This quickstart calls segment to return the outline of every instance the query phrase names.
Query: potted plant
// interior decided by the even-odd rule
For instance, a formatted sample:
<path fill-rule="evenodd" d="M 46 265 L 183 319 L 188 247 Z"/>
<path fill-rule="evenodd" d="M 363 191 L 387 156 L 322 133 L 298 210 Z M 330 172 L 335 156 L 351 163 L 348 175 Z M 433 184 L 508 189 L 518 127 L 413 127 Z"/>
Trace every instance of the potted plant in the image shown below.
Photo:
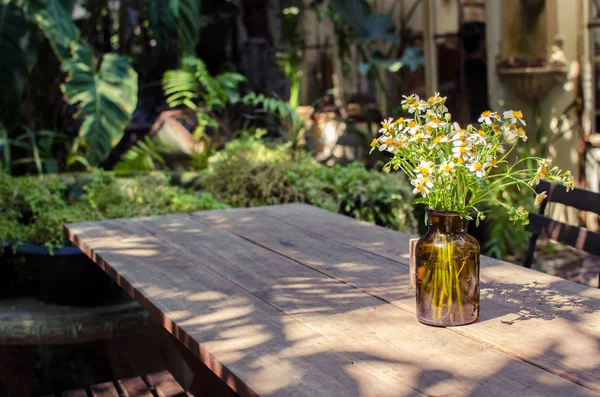
<path fill-rule="evenodd" d="M 53 303 L 94 304 L 111 298 L 118 289 L 111 287 L 110 278 L 76 247 L 69 246 L 64 236 L 63 225 L 67 223 L 139 216 L 148 216 L 226 207 L 205 193 L 198 195 L 170 185 L 166 176 L 159 174 L 127 179 L 118 179 L 106 172 L 98 172 L 91 175 L 83 175 L 74 179 L 54 176 L 14 178 L 5 174 L 0 174 L 0 241 L 4 242 L 4 251 L 13 251 L 17 257 L 23 258 L 42 289 L 44 298 Z"/>
<path fill-rule="evenodd" d="M 446 99 L 437 93 L 424 102 L 417 95 L 403 96 L 402 108 L 410 114 L 409 118 L 387 119 L 382 122 L 381 135 L 372 141 L 370 149 L 390 153 L 393 157 L 382 167 L 385 172 L 402 169 L 410 179 L 418 198 L 413 202 L 427 205 L 428 232 L 419 239 L 415 248 L 417 318 L 423 323 L 436 326 L 448 326 L 472 323 L 479 318 L 479 265 L 480 249 L 477 240 L 467 233 L 468 221 L 475 219 L 477 225 L 485 216 L 485 211 L 479 209 L 484 204 L 495 205 L 505 210 L 511 222 L 524 224 L 528 223 L 528 212 L 523 208 L 514 208 L 496 199 L 499 191 L 515 185 L 535 193 L 534 187 L 542 179 L 563 183 L 569 189 L 574 186 L 571 174 L 551 165 L 551 160 L 537 157 L 514 158 L 511 154 L 520 141 L 527 141 L 522 111 L 510 110 L 500 114 L 488 110 L 482 113 L 478 125 L 469 125 L 465 128 L 454 122 L 445 105 Z M 536 195 L 535 203 L 542 203 L 546 192 Z M 526 164 L 536 164 L 533 169 Z"/>

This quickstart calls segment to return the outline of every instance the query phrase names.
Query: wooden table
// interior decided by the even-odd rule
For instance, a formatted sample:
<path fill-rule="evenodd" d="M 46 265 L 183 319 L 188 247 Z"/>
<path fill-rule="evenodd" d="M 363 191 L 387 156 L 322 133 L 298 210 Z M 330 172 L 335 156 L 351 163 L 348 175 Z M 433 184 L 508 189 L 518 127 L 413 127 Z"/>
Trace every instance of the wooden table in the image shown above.
<path fill-rule="evenodd" d="M 482 257 L 481 320 L 474 325 L 444 329 L 418 324 L 414 312 L 414 292 L 409 285 L 408 254 L 409 236 L 305 205 L 295 204 L 261 208 L 202 212 L 173 216 L 108 221 L 67 225 L 69 238 L 165 326 L 190 352 L 241 395 L 248 396 L 523 396 L 600 396 L 600 291 L 504 262 Z"/>

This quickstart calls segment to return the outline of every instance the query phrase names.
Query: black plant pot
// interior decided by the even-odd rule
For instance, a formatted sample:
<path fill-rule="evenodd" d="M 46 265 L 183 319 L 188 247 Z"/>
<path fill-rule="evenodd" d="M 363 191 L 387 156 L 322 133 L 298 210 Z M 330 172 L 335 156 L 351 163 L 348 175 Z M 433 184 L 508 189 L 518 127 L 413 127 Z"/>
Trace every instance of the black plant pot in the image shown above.
<path fill-rule="evenodd" d="M 43 291 L 43 295 L 48 303 L 75 305 L 93 305 L 109 301 L 119 294 L 119 289 L 106 274 L 77 247 L 65 247 L 54 250 L 51 254 L 45 246 L 23 244 L 16 249 L 17 254 L 23 255 L 32 270 L 33 275 L 38 281 Z"/>

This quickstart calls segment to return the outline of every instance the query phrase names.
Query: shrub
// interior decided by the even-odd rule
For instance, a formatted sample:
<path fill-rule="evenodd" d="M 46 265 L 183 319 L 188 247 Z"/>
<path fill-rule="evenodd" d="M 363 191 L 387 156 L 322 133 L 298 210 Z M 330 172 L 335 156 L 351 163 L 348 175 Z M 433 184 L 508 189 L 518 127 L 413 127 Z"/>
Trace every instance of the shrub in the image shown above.
<path fill-rule="evenodd" d="M 305 154 L 297 154 L 293 159 L 284 146 L 269 147 L 256 138 L 243 138 L 229 143 L 213 160 L 208 170 L 203 173 L 200 179 L 203 189 L 211 193 L 218 199 L 234 207 L 247 207 L 295 202 L 303 202 L 369 222 L 399 230 L 413 231 L 416 225 L 409 199 L 412 195 L 410 187 L 402 176 L 385 174 L 367 170 L 361 163 L 353 163 L 347 166 L 336 165 L 332 167 L 324 166 Z"/>
<path fill-rule="evenodd" d="M 218 202 L 208 193 L 197 194 L 168 184 L 168 176 L 156 174 L 129 179 L 119 179 L 106 172 L 99 172 L 68 185 L 62 178 L 48 176 L 43 179 L 35 178 L 14 178 L 4 175 L 0 177 L 0 199 L 3 204 L 0 214 L 0 240 L 9 240 L 17 245 L 24 242 L 34 244 L 45 245 L 50 249 L 65 245 L 63 233 L 63 224 L 76 222 L 128 217 L 162 215 L 174 213 L 227 208 L 225 204 Z"/>

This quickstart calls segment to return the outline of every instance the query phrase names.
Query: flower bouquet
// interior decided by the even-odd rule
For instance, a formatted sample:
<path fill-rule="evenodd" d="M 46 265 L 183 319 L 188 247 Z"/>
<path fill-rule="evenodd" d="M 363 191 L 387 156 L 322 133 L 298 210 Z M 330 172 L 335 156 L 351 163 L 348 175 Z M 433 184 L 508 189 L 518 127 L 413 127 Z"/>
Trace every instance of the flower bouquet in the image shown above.
<path fill-rule="evenodd" d="M 569 191 L 574 186 L 570 172 L 563 172 L 548 159 L 533 157 L 517 158 L 511 154 L 520 141 L 527 141 L 523 113 L 517 110 L 510 110 L 500 114 L 488 110 L 482 113 L 478 125 L 461 126 L 452 119 L 445 104 L 447 99 L 437 93 L 424 102 L 417 95 L 403 96 L 402 108 L 410 114 L 410 118 L 388 119 L 383 121 L 380 136 L 371 142 L 371 152 L 377 150 L 390 153 L 393 157 L 382 167 L 385 172 L 401 169 L 410 179 L 418 198 L 413 202 L 427 205 L 428 231 L 418 242 L 416 248 L 416 283 L 417 315 L 420 321 L 427 324 L 441 326 L 468 324 L 477 320 L 479 315 L 479 245 L 475 239 L 467 234 L 467 221 L 475 219 L 477 225 L 486 217 L 481 205 L 495 205 L 505 209 L 510 220 L 516 223 L 528 224 L 528 211 L 521 207 L 516 208 L 497 200 L 498 193 L 511 186 L 535 191 L 534 187 L 543 179 L 564 184 Z M 535 196 L 536 203 L 541 203 L 546 196 L 545 192 Z M 532 169 L 528 164 L 536 164 Z"/>

